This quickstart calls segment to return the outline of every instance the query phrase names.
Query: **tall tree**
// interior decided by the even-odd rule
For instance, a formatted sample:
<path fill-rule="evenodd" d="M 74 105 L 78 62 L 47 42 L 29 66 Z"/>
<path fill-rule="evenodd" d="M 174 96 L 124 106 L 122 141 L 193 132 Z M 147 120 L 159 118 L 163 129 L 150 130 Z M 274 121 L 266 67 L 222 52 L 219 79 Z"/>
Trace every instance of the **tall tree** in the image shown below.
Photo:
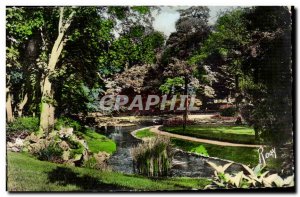
<path fill-rule="evenodd" d="M 180 18 L 176 22 L 175 26 L 176 28 L 176 32 L 172 33 L 166 42 L 166 46 L 163 52 L 161 59 L 161 64 L 165 66 L 169 64 L 180 65 L 180 70 L 185 70 L 190 74 L 185 73 L 182 75 L 184 83 L 183 94 L 188 96 L 188 85 L 191 81 L 190 80 L 195 72 L 194 68 L 194 64 L 187 61 L 194 51 L 200 47 L 203 43 L 210 31 L 210 28 L 208 24 L 209 13 L 209 9 L 207 7 L 199 6 L 193 6 L 189 8 L 184 10 L 179 10 L 180 14 Z M 187 116 L 188 118 L 188 111 L 187 107 L 183 114 L 184 123 L 183 128 L 185 131 Z M 188 99 L 186 99 L 185 107 L 188 105 Z M 176 74 L 172 77 L 178 77 Z M 191 73 L 189 70 L 193 70 Z M 175 57 L 175 62 L 173 61 Z"/>
<path fill-rule="evenodd" d="M 32 101 L 33 96 L 28 96 L 28 93 L 35 94 L 34 87 L 36 85 L 35 80 L 38 69 L 34 64 L 38 49 L 38 36 L 36 33 L 44 21 L 43 14 L 42 16 L 43 9 L 39 8 L 9 7 L 6 10 L 6 67 L 6 74 L 7 80 L 6 84 L 7 88 L 7 121 L 9 122 L 14 119 L 14 115 L 17 109 L 19 117 L 21 116 L 24 108 L 28 101 Z"/>
<path fill-rule="evenodd" d="M 75 11 L 73 8 L 68 10 L 64 7 L 60 7 L 59 10 L 58 33 L 57 37 L 53 45 L 49 59 L 47 67 L 47 73 L 43 82 L 42 87 L 41 111 L 40 116 L 40 129 L 42 134 L 45 130 L 51 129 L 54 123 L 54 116 L 53 95 L 53 91 L 52 84 L 49 78 L 51 73 L 54 71 L 62 51 L 67 41 L 67 37 L 66 33 L 72 22 Z"/>
<path fill-rule="evenodd" d="M 238 109 L 241 98 L 241 93 L 239 87 L 239 81 L 242 76 L 241 68 L 241 64 L 243 57 L 244 46 L 249 42 L 249 34 L 246 29 L 245 19 L 243 18 L 244 10 L 239 8 L 223 13 L 218 19 L 211 33 L 200 49 L 199 53 L 195 53 L 191 58 L 190 61 L 201 65 L 205 65 L 210 68 L 210 72 L 214 73 L 215 79 L 210 83 L 215 92 L 215 98 L 222 99 L 233 97 L 235 98 L 236 108 Z M 206 78 L 200 78 L 200 81 L 206 80 Z M 200 71 L 204 67 L 199 67 Z"/>
<path fill-rule="evenodd" d="M 291 14 L 290 10 L 286 7 L 255 7 L 248 10 L 245 16 L 247 23 L 247 28 L 251 33 L 251 41 L 248 46 L 243 63 L 243 72 L 246 76 L 242 84 L 248 100 L 253 107 L 253 122 L 255 129 L 259 131 L 259 135 L 264 139 L 265 143 L 283 144 L 292 139 L 292 64 L 291 31 L 292 27 Z"/>

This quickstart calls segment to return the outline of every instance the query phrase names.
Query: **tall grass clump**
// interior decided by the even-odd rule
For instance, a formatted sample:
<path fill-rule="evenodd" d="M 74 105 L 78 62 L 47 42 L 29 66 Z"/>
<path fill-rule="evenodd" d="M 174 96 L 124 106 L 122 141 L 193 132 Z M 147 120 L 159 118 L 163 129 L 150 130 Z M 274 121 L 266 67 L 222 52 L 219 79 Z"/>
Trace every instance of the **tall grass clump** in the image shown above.
<path fill-rule="evenodd" d="M 159 137 L 151 138 L 139 144 L 135 147 L 131 149 L 131 154 L 133 158 L 133 162 L 134 168 L 137 172 L 137 173 L 151 177 L 166 176 L 171 168 L 171 164 L 173 156 L 173 152 L 171 148 L 171 143 L 169 138 L 160 136 Z"/>

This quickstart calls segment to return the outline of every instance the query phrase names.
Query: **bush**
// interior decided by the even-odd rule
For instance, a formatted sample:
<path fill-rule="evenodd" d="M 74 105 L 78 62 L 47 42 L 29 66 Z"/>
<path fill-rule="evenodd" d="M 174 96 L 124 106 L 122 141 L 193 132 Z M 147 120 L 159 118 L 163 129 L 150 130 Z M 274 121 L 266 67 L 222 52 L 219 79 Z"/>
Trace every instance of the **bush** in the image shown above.
<path fill-rule="evenodd" d="M 20 117 L 18 118 L 12 122 L 7 124 L 7 129 L 5 130 L 9 133 L 19 133 L 19 134 L 23 132 L 27 132 L 29 133 L 33 132 L 38 131 L 39 127 L 39 119 L 36 117 Z"/>
<path fill-rule="evenodd" d="M 57 143 L 52 143 L 42 149 L 38 152 L 36 154 L 39 160 L 42 160 L 49 161 L 57 163 L 61 163 L 63 162 L 62 158 L 63 150 Z"/>
<path fill-rule="evenodd" d="M 71 149 L 70 154 L 70 158 L 75 158 L 77 154 L 78 155 L 82 155 L 85 149 L 83 145 L 78 141 L 73 140 L 69 139 L 67 141 L 69 146 L 70 146 Z"/>
<path fill-rule="evenodd" d="M 220 112 L 221 116 L 230 117 L 234 116 L 236 112 L 236 109 L 234 107 L 230 107 L 228 108 L 222 109 Z"/>
<path fill-rule="evenodd" d="M 192 149 L 191 148 L 191 152 L 192 152 L 205 156 L 209 156 L 207 151 L 205 147 L 202 145 L 199 146 Z"/>
<path fill-rule="evenodd" d="M 66 117 L 61 117 L 57 119 L 54 126 L 55 130 L 61 130 L 62 128 L 66 128 L 70 127 L 74 129 L 75 131 L 79 131 L 82 129 L 81 124 L 76 121 L 70 118 Z"/>

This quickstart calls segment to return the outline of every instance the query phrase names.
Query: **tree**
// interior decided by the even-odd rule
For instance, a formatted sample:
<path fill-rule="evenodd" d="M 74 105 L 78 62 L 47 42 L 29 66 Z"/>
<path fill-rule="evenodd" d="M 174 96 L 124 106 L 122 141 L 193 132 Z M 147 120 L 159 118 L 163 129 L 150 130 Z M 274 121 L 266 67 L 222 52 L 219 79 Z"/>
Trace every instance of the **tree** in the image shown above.
<path fill-rule="evenodd" d="M 52 83 L 51 83 L 49 78 L 51 73 L 55 70 L 56 65 L 58 61 L 62 51 L 68 39 L 66 34 L 68 29 L 70 26 L 74 15 L 76 10 L 70 9 L 70 13 L 66 13 L 65 8 L 60 6 L 59 10 L 58 33 L 57 37 L 52 48 L 47 67 L 47 73 L 44 79 L 42 90 L 41 108 L 40 121 L 40 126 L 41 134 L 45 131 L 52 128 L 52 127 L 54 123 L 54 115 L 53 96 L 53 92 Z M 64 15 L 69 14 L 66 16 Z"/>
<path fill-rule="evenodd" d="M 250 120 L 256 132 L 256 135 L 262 139 L 265 144 L 276 147 L 277 153 L 282 162 L 281 165 L 281 173 L 290 174 L 294 174 L 293 165 L 294 156 L 293 149 L 293 111 L 292 83 L 293 79 L 292 74 L 292 39 L 291 35 L 292 29 L 291 10 L 287 7 L 253 7 L 248 9 L 245 15 L 247 23 L 247 29 L 251 34 L 251 41 L 247 46 L 242 66 L 242 70 L 245 76 L 241 86 L 245 93 Z"/>
<path fill-rule="evenodd" d="M 207 7 L 199 6 L 193 6 L 184 10 L 179 10 L 180 14 L 180 18 L 177 20 L 175 25 L 176 31 L 171 34 L 166 42 L 166 46 L 163 53 L 161 62 L 165 65 L 169 62 L 170 58 L 174 57 L 178 58 L 182 60 L 187 60 L 202 44 L 210 32 L 210 28 L 208 24 L 209 13 L 209 9 Z"/>
<path fill-rule="evenodd" d="M 14 119 L 15 110 L 17 108 L 18 116 L 22 116 L 23 110 L 26 104 L 29 105 L 33 100 L 36 92 L 34 88 L 36 84 L 35 80 L 37 76 L 38 70 L 34 63 L 36 58 L 39 41 L 38 36 L 36 32 L 41 25 L 43 24 L 44 20 L 42 13 L 43 9 L 39 8 L 33 9 L 34 8 L 13 7 L 8 7 L 6 11 L 6 59 L 7 61 L 6 66 L 7 70 L 6 74 L 7 78 L 6 82 L 7 90 L 7 100 L 6 104 L 7 114 L 7 121 L 10 122 Z M 31 97 L 27 96 L 30 91 L 33 95 Z M 27 107 L 32 109 L 32 105 Z"/>
<path fill-rule="evenodd" d="M 191 62 L 208 66 L 210 71 L 210 75 L 214 75 L 214 79 L 210 82 L 213 89 L 215 90 L 216 98 L 223 99 L 228 97 L 234 95 L 237 112 L 239 109 L 239 104 L 242 99 L 242 94 L 239 85 L 239 81 L 242 76 L 241 65 L 243 58 L 244 47 L 249 41 L 249 35 L 246 29 L 245 19 L 243 18 L 244 10 L 237 7 L 237 9 L 223 13 L 218 19 L 214 27 L 214 29 L 205 41 L 199 52 L 193 55 L 190 60 Z M 199 72 L 203 72 L 203 67 L 199 67 Z M 206 78 L 200 78 L 200 80 L 205 82 Z"/>
<path fill-rule="evenodd" d="M 175 25 L 176 29 L 176 32 L 172 33 L 166 42 L 166 46 L 163 52 L 161 59 L 161 64 L 172 69 L 174 67 L 179 68 L 172 74 L 175 74 L 171 77 L 182 77 L 184 82 L 184 89 L 183 94 L 188 96 L 188 85 L 191 81 L 190 80 L 195 73 L 195 68 L 193 63 L 187 61 L 197 48 L 198 48 L 202 45 L 208 34 L 211 28 L 208 25 L 209 10 L 207 7 L 197 6 L 193 6 L 189 8 L 184 10 L 179 10 L 180 14 L 180 18 L 178 20 Z M 186 109 L 183 114 L 184 123 L 183 128 L 185 131 L 188 112 L 187 106 L 188 104 L 188 97 L 185 104 Z"/>
<path fill-rule="evenodd" d="M 249 105 L 253 106 L 252 115 L 252 122 L 255 129 L 265 142 L 270 144 L 281 145 L 292 139 L 292 64 L 291 55 L 292 57 L 291 38 L 291 13 L 287 7 L 254 7 L 246 12 L 245 17 L 247 20 L 247 28 L 251 33 L 252 41 L 247 45 L 246 56 L 243 62 L 243 73 L 247 76 L 243 82 L 242 86 L 245 91 Z"/>
<path fill-rule="evenodd" d="M 168 77 L 166 83 L 160 86 L 160 89 L 166 92 L 171 92 L 167 89 L 170 84 L 173 88 L 175 86 L 179 86 L 183 87 L 184 92 L 182 94 L 186 96 L 184 105 L 185 109 L 183 115 L 183 132 L 184 130 L 185 132 L 188 115 L 188 88 L 192 78 L 195 71 L 195 66 L 193 65 L 189 65 L 186 61 L 180 60 L 176 58 L 173 58 L 171 63 L 166 67 L 164 73 L 163 72 L 164 77 Z"/>

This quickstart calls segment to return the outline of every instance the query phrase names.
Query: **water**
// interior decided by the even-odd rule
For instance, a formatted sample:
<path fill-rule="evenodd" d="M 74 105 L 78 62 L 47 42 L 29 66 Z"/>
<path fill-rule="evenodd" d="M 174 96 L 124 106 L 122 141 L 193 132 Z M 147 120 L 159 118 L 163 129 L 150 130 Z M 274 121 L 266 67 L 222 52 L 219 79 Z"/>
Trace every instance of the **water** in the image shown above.
<path fill-rule="evenodd" d="M 117 151 L 112 155 L 108 161 L 109 166 L 115 171 L 124 173 L 129 174 L 134 174 L 133 162 L 132 158 L 130 154 L 130 149 L 135 146 L 142 141 L 137 139 L 131 135 L 131 132 L 137 129 L 149 126 L 150 125 L 138 125 L 136 126 L 124 127 L 116 126 L 104 127 L 100 129 L 96 131 L 107 136 L 115 141 L 117 145 Z M 218 159 L 208 158 L 192 154 L 177 150 L 174 156 L 173 162 L 173 166 L 170 172 L 170 176 L 201 177 L 212 177 L 214 170 L 205 162 L 211 161 L 219 165 L 223 165 L 229 163 Z M 236 172 L 242 170 L 242 166 L 234 164 L 228 168 L 227 172 Z"/>

